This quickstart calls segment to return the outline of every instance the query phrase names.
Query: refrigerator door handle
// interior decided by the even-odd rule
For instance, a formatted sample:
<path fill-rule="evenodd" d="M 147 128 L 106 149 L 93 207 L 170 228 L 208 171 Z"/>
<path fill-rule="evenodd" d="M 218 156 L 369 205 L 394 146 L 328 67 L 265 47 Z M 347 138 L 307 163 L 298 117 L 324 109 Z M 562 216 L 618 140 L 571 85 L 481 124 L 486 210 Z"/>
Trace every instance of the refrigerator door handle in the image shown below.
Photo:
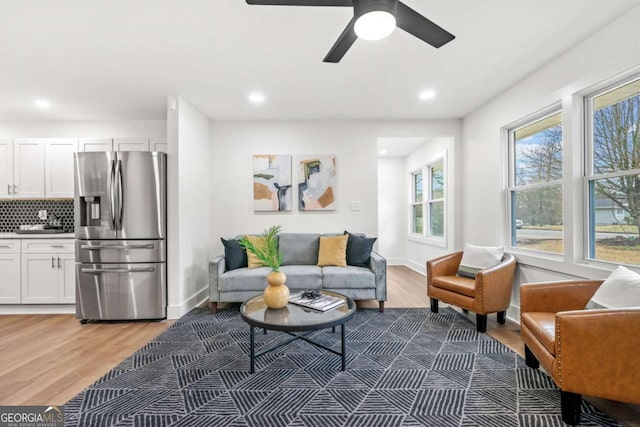
<path fill-rule="evenodd" d="M 108 245 L 98 245 L 94 246 L 86 245 L 81 245 L 79 249 L 86 250 L 98 250 L 109 249 L 120 250 L 143 249 L 154 249 L 154 244 L 146 244 L 142 245 L 122 245 L 118 246 L 112 245 L 114 246 Z"/>
<path fill-rule="evenodd" d="M 112 160 L 109 171 L 108 191 L 109 197 L 111 220 L 112 229 L 115 230 L 116 228 L 116 211 L 115 186 L 115 160 Z"/>
<path fill-rule="evenodd" d="M 110 268 L 112 269 L 102 268 L 94 269 L 82 268 L 81 271 L 83 273 L 95 274 L 104 273 L 135 273 L 154 272 L 156 268 L 152 267 L 148 267 L 146 268 L 134 268 L 130 269 L 124 268 Z"/>
<path fill-rule="evenodd" d="M 116 175 L 118 203 L 118 220 L 117 218 L 118 229 L 122 229 L 124 205 L 123 194 L 123 186 L 122 165 L 122 161 L 118 159 L 116 166 Z"/>

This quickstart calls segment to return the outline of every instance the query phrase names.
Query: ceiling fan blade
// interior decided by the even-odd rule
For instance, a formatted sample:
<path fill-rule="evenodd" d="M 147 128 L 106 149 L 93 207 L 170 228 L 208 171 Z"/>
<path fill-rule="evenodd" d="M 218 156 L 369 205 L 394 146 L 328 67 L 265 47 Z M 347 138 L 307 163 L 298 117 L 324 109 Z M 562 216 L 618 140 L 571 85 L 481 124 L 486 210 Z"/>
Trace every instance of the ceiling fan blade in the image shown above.
<path fill-rule="evenodd" d="M 411 8 L 399 1 L 397 5 L 396 18 L 397 26 L 402 29 L 418 38 L 435 47 L 438 48 L 454 39 L 456 37 L 444 29 L 423 16 Z"/>
<path fill-rule="evenodd" d="M 324 59 L 323 62 L 338 63 L 357 39 L 354 29 L 356 18 L 354 17 L 347 25 L 329 52 Z"/>
<path fill-rule="evenodd" d="M 246 0 L 247 4 L 252 5 L 259 5 L 294 6 L 353 6 L 352 0 Z"/>

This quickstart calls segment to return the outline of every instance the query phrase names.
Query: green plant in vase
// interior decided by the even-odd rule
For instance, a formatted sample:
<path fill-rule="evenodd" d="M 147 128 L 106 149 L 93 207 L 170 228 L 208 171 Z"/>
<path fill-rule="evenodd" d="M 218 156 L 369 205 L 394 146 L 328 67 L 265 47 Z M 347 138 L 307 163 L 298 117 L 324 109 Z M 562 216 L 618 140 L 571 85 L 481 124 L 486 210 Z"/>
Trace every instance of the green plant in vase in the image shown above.
<path fill-rule="evenodd" d="M 261 236 L 246 236 L 238 242 L 246 249 L 247 253 L 255 256 L 260 266 L 268 267 L 272 270 L 267 277 L 267 286 L 264 293 L 264 301 L 269 308 L 278 309 L 286 306 L 289 298 L 289 289 L 285 284 L 286 280 L 286 276 L 283 272 L 279 271 L 283 261 L 278 246 L 278 234 L 281 230 L 281 226 L 273 226 L 268 229 L 264 230 Z"/>

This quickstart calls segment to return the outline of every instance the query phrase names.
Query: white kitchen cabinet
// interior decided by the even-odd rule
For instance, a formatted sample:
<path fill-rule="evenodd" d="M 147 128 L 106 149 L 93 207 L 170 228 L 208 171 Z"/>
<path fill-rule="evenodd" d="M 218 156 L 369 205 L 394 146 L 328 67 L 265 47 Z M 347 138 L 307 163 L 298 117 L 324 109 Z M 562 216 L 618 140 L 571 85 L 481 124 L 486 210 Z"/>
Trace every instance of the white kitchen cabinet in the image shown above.
<path fill-rule="evenodd" d="M 0 198 L 7 198 L 12 197 L 13 189 L 13 140 L 0 140 Z"/>
<path fill-rule="evenodd" d="M 113 151 L 113 140 L 109 138 L 102 138 L 98 139 L 80 139 L 78 151 L 83 152 L 106 152 Z"/>
<path fill-rule="evenodd" d="M 15 190 L 13 196 L 16 198 L 45 198 L 45 144 L 43 139 L 16 139 L 13 144 L 14 158 L 14 180 Z"/>
<path fill-rule="evenodd" d="M 22 244 L 21 269 L 21 304 L 73 304 L 75 300 L 75 265 L 73 249 L 74 245 L 72 240 L 55 240 L 51 239 L 33 240 L 23 239 Z"/>
<path fill-rule="evenodd" d="M 149 138 L 114 138 L 113 145 L 115 151 L 149 151 Z"/>
<path fill-rule="evenodd" d="M 168 151 L 166 138 L 150 138 L 150 151 L 155 152 L 162 152 L 167 153 Z"/>
<path fill-rule="evenodd" d="M 74 170 L 73 153 L 78 150 L 78 141 L 75 139 L 47 139 L 45 142 L 45 194 L 47 198 L 70 198 L 74 196 Z"/>
<path fill-rule="evenodd" d="M 20 256 L 20 246 L 19 241 L 11 240 L 0 240 L 0 304 L 20 304 L 21 300 L 21 290 L 20 271 L 21 267 Z"/>
<path fill-rule="evenodd" d="M 57 281 L 58 283 L 58 303 L 63 304 L 71 304 L 75 303 L 75 254 L 59 254 L 59 264 Z"/>
<path fill-rule="evenodd" d="M 22 273 L 21 284 L 22 296 L 21 300 L 23 304 L 54 304 L 58 303 L 58 272 L 56 268 L 56 254 L 38 253 L 34 254 L 22 254 Z"/>

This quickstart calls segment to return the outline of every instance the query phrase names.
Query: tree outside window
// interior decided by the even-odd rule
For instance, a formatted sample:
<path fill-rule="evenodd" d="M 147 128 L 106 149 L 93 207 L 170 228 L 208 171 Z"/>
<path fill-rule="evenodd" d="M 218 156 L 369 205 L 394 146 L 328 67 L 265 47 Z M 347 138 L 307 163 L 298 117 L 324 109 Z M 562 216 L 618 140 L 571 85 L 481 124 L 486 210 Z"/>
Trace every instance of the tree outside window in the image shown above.
<path fill-rule="evenodd" d="M 428 206 L 429 204 L 429 236 L 436 237 L 444 237 L 444 208 L 445 188 L 444 163 L 440 162 L 429 167 L 430 189 Z"/>
<path fill-rule="evenodd" d="M 509 132 L 511 160 L 510 175 L 511 225 L 512 246 L 527 249 L 556 253 L 563 253 L 564 248 L 563 235 L 563 208 L 562 204 L 563 192 L 562 180 L 563 174 L 563 138 L 561 113 L 557 112 L 549 116 L 537 119 Z"/>
<path fill-rule="evenodd" d="M 587 98 L 587 109 L 590 126 L 588 130 L 590 159 L 587 176 L 589 199 L 588 205 L 589 219 L 588 235 L 589 247 L 588 258 L 619 263 L 640 265 L 640 245 L 639 238 L 640 216 L 640 78 L 615 88 Z"/>
<path fill-rule="evenodd" d="M 424 231 L 423 201 L 423 174 L 421 170 L 416 172 L 412 173 L 412 207 L 411 230 L 412 234 L 417 234 L 422 235 Z"/>

